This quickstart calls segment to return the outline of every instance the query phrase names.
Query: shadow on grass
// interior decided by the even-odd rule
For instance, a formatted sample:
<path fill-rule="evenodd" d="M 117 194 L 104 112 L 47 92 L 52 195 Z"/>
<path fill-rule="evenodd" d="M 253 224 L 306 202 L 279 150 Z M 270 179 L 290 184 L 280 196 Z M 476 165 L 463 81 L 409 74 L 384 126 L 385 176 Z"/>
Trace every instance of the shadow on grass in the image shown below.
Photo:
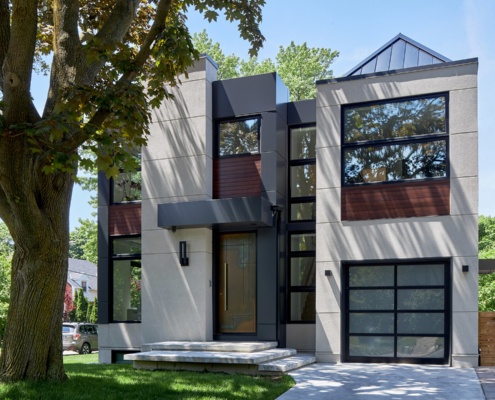
<path fill-rule="evenodd" d="M 204 373 L 181 371 L 150 371 L 134 370 L 131 365 L 108 365 L 90 364 L 74 359 L 64 365 L 70 380 L 61 383 L 39 382 L 23 382 L 11 384 L 0 384 L 0 399 L 28 399 L 44 400 L 73 399 L 90 399 L 121 400 L 125 398 L 142 399 L 229 399 L 235 400 L 248 399 L 268 400 L 276 398 L 290 388 L 293 384 L 293 380 L 287 376 L 275 379 L 215 373 Z"/>

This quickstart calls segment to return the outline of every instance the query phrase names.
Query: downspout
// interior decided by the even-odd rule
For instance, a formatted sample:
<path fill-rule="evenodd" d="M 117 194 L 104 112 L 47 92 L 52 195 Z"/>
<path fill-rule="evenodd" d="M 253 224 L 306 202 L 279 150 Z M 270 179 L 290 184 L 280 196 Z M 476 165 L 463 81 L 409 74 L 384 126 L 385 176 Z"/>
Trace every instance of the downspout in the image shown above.
<path fill-rule="evenodd" d="M 276 317 L 276 333 L 277 343 L 280 343 L 279 339 L 279 335 L 280 315 L 279 316 L 280 308 L 280 253 L 280 239 L 281 213 L 284 207 L 276 205 L 272 205 L 271 208 L 272 214 L 275 219 L 276 231 L 276 274 L 277 272 L 276 281 L 276 310 L 277 308 Z"/>

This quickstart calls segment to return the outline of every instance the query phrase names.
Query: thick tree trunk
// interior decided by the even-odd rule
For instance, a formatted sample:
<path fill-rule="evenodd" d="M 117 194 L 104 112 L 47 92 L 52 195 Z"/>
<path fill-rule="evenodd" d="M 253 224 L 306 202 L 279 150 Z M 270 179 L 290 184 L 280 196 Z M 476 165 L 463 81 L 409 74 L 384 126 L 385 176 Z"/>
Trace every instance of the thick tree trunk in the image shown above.
<path fill-rule="evenodd" d="M 62 323 L 64 296 L 67 277 L 69 237 L 69 227 L 68 220 L 73 181 L 71 174 L 63 173 L 44 174 L 35 159 L 20 151 L 11 160 L 11 165 L 17 172 L 11 170 L 1 161 L 1 171 L 13 174 L 8 183 L 5 174 L 0 182 L 7 201 L 2 206 L 2 215 L 15 241 L 15 250 L 12 264 L 10 305 L 0 361 L 0 380 L 7 381 L 32 380 L 64 380 L 66 377 L 63 366 L 62 343 Z M 6 209 L 10 210 L 9 215 L 4 214 Z"/>

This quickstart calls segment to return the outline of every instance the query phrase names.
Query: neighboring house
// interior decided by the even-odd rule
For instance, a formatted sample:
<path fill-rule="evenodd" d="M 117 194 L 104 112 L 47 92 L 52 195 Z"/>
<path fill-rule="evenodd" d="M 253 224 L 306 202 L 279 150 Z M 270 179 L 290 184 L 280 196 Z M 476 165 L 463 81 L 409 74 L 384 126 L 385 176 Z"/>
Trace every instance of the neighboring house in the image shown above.
<path fill-rule="evenodd" d="M 172 340 L 278 341 L 279 346 L 314 352 L 320 362 L 399 362 L 475 366 L 478 361 L 477 303 L 478 247 L 477 59 L 452 61 L 400 34 L 342 77 L 317 83 L 317 100 L 290 102 L 287 88 L 276 73 L 217 81 L 215 64 L 207 57 L 200 59 L 179 88 L 170 89 L 176 98 L 154 111 L 148 147 L 143 147 L 141 171 L 109 180 L 99 175 L 99 300 L 100 362 L 111 363 L 124 353 L 140 350 L 143 343 Z"/>
<path fill-rule="evenodd" d="M 71 287 L 72 299 L 74 299 L 75 290 L 81 289 L 89 302 L 94 301 L 98 293 L 98 279 L 97 266 L 89 261 L 69 258 L 67 284 Z"/>

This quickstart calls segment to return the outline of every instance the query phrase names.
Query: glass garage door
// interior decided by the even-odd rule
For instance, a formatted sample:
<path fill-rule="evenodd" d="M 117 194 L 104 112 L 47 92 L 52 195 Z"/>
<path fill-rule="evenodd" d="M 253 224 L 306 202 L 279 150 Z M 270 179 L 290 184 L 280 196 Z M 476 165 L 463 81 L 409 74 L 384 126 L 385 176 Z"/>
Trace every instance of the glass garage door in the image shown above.
<path fill-rule="evenodd" d="M 450 342 L 450 273 L 449 262 L 419 263 L 357 265 L 344 265 L 345 293 L 344 350 L 344 360 L 351 362 L 395 362 L 444 364 L 448 362 Z"/>

